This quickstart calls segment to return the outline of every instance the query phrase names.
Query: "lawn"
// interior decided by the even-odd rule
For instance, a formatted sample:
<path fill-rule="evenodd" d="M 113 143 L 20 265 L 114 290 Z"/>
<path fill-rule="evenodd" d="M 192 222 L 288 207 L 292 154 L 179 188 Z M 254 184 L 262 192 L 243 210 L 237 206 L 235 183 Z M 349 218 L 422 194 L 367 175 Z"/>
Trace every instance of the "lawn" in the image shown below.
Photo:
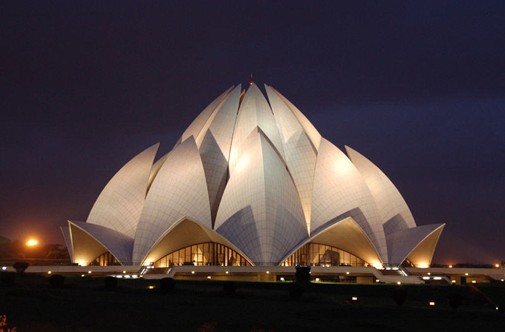
<path fill-rule="evenodd" d="M 293 298 L 292 283 L 268 283 L 236 282 L 225 287 L 223 282 L 177 280 L 173 291 L 163 291 L 159 286 L 159 281 L 141 280 L 118 280 L 117 287 L 106 288 L 103 278 L 66 277 L 63 287 L 51 287 L 46 277 L 26 274 L 18 277 L 12 285 L 0 284 L 0 315 L 4 313 L 10 326 L 15 326 L 18 332 L 31 331 L 273 331 L 468 331 L 499 331 L 505 329 L 505 315 L 494 307 L 505 304 L 505 288 L 501 284 L 473 286 L 438 286 L 434 285 L 406 286 L 335 284 L 310 284 L 299 298 Z M 400 307 L 393 298 L 405 300 Z M 453 303 L 454 309 L 450 304 L 449 298 L 458 299 Z M 429 302 L 435 302 L 435 306 L 429 306 Z M 351 301 L 352 297 L 357 297 L 357 301 Z"/>

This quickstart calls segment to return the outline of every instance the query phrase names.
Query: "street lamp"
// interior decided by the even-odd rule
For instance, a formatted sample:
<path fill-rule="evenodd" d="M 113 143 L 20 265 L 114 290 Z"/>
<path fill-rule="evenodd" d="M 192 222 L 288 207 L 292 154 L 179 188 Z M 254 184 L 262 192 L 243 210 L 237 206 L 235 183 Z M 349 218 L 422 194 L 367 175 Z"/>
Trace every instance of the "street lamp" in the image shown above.
<path fill-rule="evenodd" d="M 32 238 L 28 240 L 27 239 L 26 246 L 29 247 L 34 247 L 38 245 L 39 243 L 40 242 L 36 239 Z"/>

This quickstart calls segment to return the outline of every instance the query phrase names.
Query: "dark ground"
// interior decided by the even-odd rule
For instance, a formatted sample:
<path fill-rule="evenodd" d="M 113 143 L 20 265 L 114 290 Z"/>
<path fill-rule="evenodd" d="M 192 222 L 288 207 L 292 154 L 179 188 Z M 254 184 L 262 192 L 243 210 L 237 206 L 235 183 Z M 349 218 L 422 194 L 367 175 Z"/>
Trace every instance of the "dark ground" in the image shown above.
<path fill-rule="evenodd" d="M 505 304 L 505 287 L 501 284 L 473 286 L 439 286 L 435 285 L 405 286 L 336 284 L 311 284 L 297 300 L 290 296 L 291 283 L 235 283 L 226 293 L 222 282 L 214 281 L 193 282 L 177 280 L 174 292 L 162 292 L 158 281 L 142 280 L 120 280 L 116 289 L 105 289 L 104 278 L 65 277 L 64 287 L 51 287 L 45 276 L 25 275 L 17 277 L 13 285 L 0 284 L 0 315 L 5 314 L 10 326 L 15 326 L 18 332 L 31 331 L 264 331 L 454 331 L 503 331 L 505 327 L 505 315 L 494 308 Z M 451 308 L 449 300 L 456 293 L 462 304 L 456 309 Z M 405 303 L 399 307 L 394 301 L 393 294 L 405 296 Z M 428 307 L 428 301 L 436 301 L 436 307 Z M 357 304 L 350 301 L 351 296 L 358 296 Z M 152 284 L 155 289 L 147 289 Z"/>

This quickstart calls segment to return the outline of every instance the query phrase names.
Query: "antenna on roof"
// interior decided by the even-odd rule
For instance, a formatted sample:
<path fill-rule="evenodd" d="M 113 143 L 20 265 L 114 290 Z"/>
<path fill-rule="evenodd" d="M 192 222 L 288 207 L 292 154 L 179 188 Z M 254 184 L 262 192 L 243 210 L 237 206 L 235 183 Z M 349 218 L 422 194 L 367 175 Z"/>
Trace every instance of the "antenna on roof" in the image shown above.
<path fill-rule="evenodd" d="M 250 77 L 249 85 L 252 86 L 254 83 L 253 79 L 253 75 L 251 72 Z"/>

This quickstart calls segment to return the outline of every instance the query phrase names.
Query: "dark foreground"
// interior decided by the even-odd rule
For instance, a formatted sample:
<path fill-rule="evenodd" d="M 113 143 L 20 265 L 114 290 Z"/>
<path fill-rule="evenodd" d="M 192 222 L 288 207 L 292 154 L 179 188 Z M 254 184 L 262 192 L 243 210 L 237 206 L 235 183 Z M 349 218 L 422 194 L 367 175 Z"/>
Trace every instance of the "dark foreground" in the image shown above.
<path fill-rule="evenodd" d="M 30 331 L 250 331 L 454 331 L 503 331 L 505 327 L 505 316 L 502 310 L 496 310 L 496 306 L 505 305 L 505 288 L 502 284 L 475 286 L 400 286 L 333 284 L 311 284 L 298 299 L 297 292 L 290 292 L 291 283 L 236 283 L 226 286 L 220 281 L 199 282 L 177 281 L 173 291 L 162 291 L 159 286 L 159 281 L 139 280 L 119 280 L 116 287 L 110 284 L 106 287 L 103 278 L 65 277 L 64 284 L 51 287 L 46 277 L 31 275 L 22 275 L 12 285 L 0 284 L 0 315 L 7 314 L 7 323 L 19 332 Z M 436 302 L 434 307 L 428 306 L 430 301 Z M 350 300 L 354 296 L 358 297 L 357 301 Z"/>

